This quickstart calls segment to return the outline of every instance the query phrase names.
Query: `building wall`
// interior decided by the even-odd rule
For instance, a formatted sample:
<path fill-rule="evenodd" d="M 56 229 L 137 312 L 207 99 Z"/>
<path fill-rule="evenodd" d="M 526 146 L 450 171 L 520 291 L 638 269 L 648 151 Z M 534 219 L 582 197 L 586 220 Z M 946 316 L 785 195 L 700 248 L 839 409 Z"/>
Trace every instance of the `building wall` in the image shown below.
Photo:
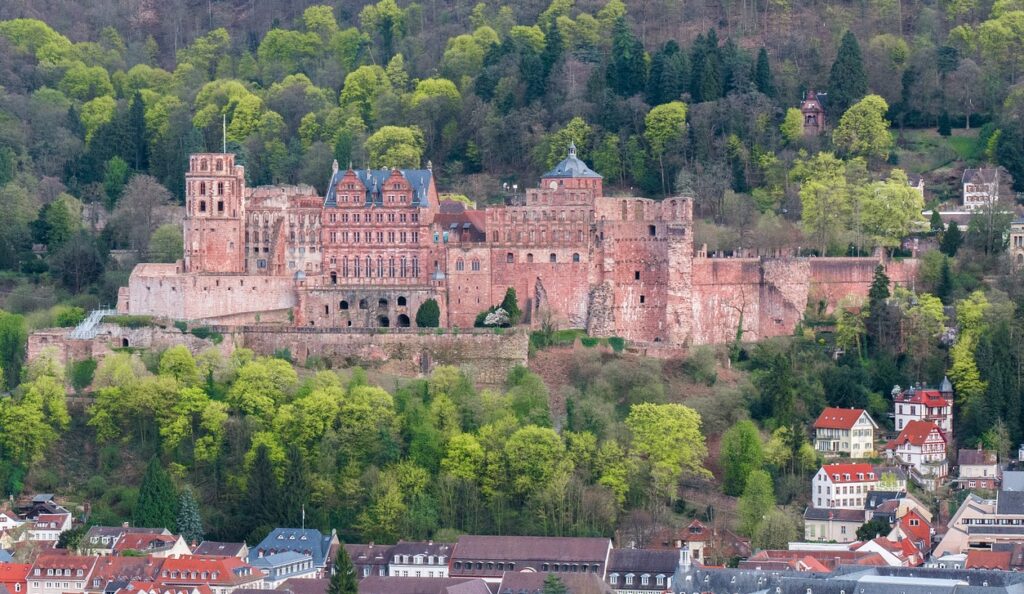
<path fill-rule="evenodd" d="M 819 520 L 805 520 L 805 539 L 808 541 L 815 541 L 845 543 L 853 542 L 857 540 L 856 535 L 856 531 L 863 522 L 854 522 Z"/>

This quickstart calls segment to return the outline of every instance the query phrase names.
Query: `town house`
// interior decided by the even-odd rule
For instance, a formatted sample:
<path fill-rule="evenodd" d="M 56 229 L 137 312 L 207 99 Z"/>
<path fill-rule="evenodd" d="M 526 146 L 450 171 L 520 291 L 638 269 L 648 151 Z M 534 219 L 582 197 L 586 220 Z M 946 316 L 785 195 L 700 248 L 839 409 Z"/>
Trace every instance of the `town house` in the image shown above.
<path fill-rule="evenodd" d="M 448 562 L 451 555 L 452 545 L 445 543 L 400 541 L 391 548 L 388 566 L 388 575 L 404 577 L 448 577 Z"/>
<path fill-rule="evenodd" d="M 958 477 L 954 482 L 957 486 L 964 489 L 997 489 L 1000 481 L 1000 471 L 997 454 L 993 451 L 983 450 L 980 446 L 976 449 L 962 449 L 958 451 L 957 463 L 958 469 Z"/>
<path fill-rule="evenodd" d="M 969 168 L 964 170 L 962 177 L 963 197 L 963 203 L 964 209 L 969 211 L 978 209 L 997 202 L 999 194 L 999 171 L 995 168 Z"/>
<path fill-rule="evenodd" d="M 812 504 L 816 508 L 863 510 L 867 493 L 878 488 L 879 479 L 872 465 L 867 463 L 835 463 L 822 466 L 812 479 Z"/>
<path fill-rule="evenodd" d="M 952 436 L 953 426 L 953 392 L 952 385 L 948 378 L 944 378 L 938 390 L 932 389 L 926 389 L 920 386 L 911 387 L 904 391 L 900 390 L 899 385 L 893 388 L 895 427 L 898 432 L 904 429 L 909 422 L 916 420 L 934 422 L 949 440 Z"/>
<path fill-rule="evenodd" d="M 610 539 L 605 538 L 462 535 L 455 546 L 449 571 L 449 577 L 479 577 L 490 583 L 499 583 L 505 572 L 529 571 L 559 573 L 592 573 L 604 579 L 609 555 L 612 548 Z"/>
<path fill-rule="evenodd" d="M 826 456 L 834 456 L 841 455 L 853 458 L 868 458 L 874 454 L 874 436 L 879 426 L 864 409 L 848 409 L 828 407 L 822 411 L 814 424 L 815 435 L 814 444 L 816 450 Z"/>
<path fill-rule="evenodd" d="M 925 488 L 935 488 L 948 474 L 948 466 L 946 450 L 947 441 L 939 427 L 931 422 L 914 420 L 908 423 L 896 438 L 890 441 L 885 447 L 887 455 L 910 469 L 910 478 Z"/>
<path fill-rule="evenodd" d="M 63 594 L 69 592 L 83 592 L 97 562 L 97 557 L 45 553 L 39 556 L 33 565 L 27 577 L 28 594 Z"/>

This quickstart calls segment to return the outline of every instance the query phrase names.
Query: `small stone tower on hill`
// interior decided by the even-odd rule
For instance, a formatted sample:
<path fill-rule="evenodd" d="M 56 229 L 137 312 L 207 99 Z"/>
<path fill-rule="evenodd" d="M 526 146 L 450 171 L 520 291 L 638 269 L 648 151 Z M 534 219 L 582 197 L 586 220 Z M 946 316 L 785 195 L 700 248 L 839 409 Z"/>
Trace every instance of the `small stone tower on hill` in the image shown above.
<path fill-rule="evenodd" d="M 240 273 L 245 272 L 244 241 L 244 226 L 245 214 L 244 195 L 245 189 L 244 168 L 234 163 L 235 155 L 222 153 L 200 153 L 191 156 L 186 177 L 186 218 L 184 228 L 184 250 L 185 272 Z"/>

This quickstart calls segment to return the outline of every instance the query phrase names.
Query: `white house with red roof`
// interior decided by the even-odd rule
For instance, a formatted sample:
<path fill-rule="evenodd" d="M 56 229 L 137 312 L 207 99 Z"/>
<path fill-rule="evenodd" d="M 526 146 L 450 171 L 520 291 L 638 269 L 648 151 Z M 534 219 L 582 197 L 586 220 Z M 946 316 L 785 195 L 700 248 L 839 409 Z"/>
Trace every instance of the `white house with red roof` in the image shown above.
<path fill-rule="evenodd" d="M 920 551 L 925 554 L 930 553 L 933 531 L 930 522 L 915 510 L 910 510 L 897 520 L 888 536 L 889 540 L 899 541 L 905 539 L 911 540 Z"/>
<path fill-rule="evenodd" d="M 866 494 L 878 488 L 879 479 L 872 465 L 867 463 L 834 463 L 822 466 L 812 479 L 812 504 L 813 508 L 834 509 L 847 509 L 864 510 Z"/>
<path fill-rule="evenodd" d="M 824 409 L 814 423 L 815 437 L 814 441 L 815 449 L 826 456 L 844 455 L 853 458 L 867 458 L 874 455 L 874 438 L 878 425 L 865 410 L 828 407 Z"/>
<path fill-rule="evenodd" d="M 24 524 L 24 521 L 22 520 L 9 509 L 0 509 L 0 532 L 14 529 Z"/>
<path fill-rule="evenodd" d="M 935 423 L 921 420 L 913 420 L 908 423 L 896 438 L 888 442 L 885 449 L 887 455 L 909 469 L 911 478 L 926 488 L 933 488 L 948 476 L 948 463 L 946 450 L 947 440 L 943 432 Z"/>
<path fill-rule="evenodd" d="M 953 430 L 953 400 L 954 396 L 952 385 L 948 378 L 944 378 L 940 385 L 939 389 L 927 389 L 920 386 L 913 387 L 901 391 L 898 385 L 893 388 L 895 427 L 897 431 L 901 431 L 912 421 L 926 421 L 935 423 L 945 435 L 947 439 L 951 439 Z"/>
<path fill-rule="evenodd" d="M 25 594 L 27 587 L 27 576 L 31 568 L 31 564 L 7 563 L 0 563 L 0 588 L 5 588 L 9 594 Z"/>
<path fill-rule="evenodd" d="M 255 589 L 265 589 L 264 572 L 235 557 L 222 557 L 190 556 L 177 558 L 173 557 L 164 559 L 160 572 L 155 581 L 160 587 L 177 589 L 204 585 L 209 586 L 214 594 L 229 594 L 238 588 Z"/>
<path fill-rule="evenodd" d="M 924 561 L 924 555 L 910 539 L 894 541 L 881 536 L 869 541 L 854 543 L 850 545 L 850 550 L 865 553 L 878 553 L 886 562 L 889 566 L 898 567 L 914 567 L 922 565 Z"/>
<path fill-rule="evenodd" d="M 89 556 L 69 555 L 63 555 L 52 553 L 48 553 L 38 556 L 27 577 L 28 594 L 62 594 L 70 592 L 83 592 L 92 573 L 98 558 Z"/>
<path fill-rule="evenodd" d="M 31 524 L 27 532 L 27 540 L 39 542 L 55 542 L 59 540 L 60 534 L 72 528 L 72 514 L 66 511 L 59 513 L 42 513 L 38 514 Z"/>

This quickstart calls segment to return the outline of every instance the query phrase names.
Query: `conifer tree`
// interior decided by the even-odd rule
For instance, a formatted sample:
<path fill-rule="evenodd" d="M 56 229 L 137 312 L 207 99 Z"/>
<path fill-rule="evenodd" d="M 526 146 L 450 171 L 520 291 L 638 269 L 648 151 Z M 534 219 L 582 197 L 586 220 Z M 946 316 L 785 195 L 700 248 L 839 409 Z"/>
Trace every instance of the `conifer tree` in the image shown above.
<path fill-rule="evenodd" d="M 607 68 L 607 78 L 609 86 L 620 96 L 629 97 L 643 91 L 646 85 L 647 67 L 645 52 L 642 43 L 633 32 L 623 17 L 619 17 L 615 22 L 612 41 L 612 56 Z"/>
<path fill-rule="evenodd" d="M 141 484 L 137 501 L 132 513 L 132 521 L 135 527 L 158 528 L 175 528 L 176 522 L 177 495 L 170 477 L 162 466 L 158 457 L 154 456 L 150 461 Z"/>
<path fill-rule="evenodd" d="M 774 97 L 775 93 L 774 84 L 767 52 L 765 48 L 761 47 L 758 53 L 753 77 L 757 90 L 763 94 L 770 97 Z"/>
<path fill-rule="evenodd" d="M 305 507 L 309 501 L 309 495 L 311 487 L 309 479 L 309 471 L 304 454 L 299 447 L 292 445 L 287 449 L 287 465 L 284 478 L 283 491 L 288 496 L 287 507 L 284 511 L 285 523 L 291 526 L 299 526 L 304 523 L 303 518 Z"/>
<path fill-rule="evenodd" d="M 674 40 L 669 40 L 652 58 L 647 90 L 648 103 L 653 106 L 659 105 L 679 99 L 687 87 L 688 69 L 687 57 Z"/>
<path fill-rule="evenodd" d="M 943 234 L 940 246 L 940 251 L 950 257 L 956 256 L 958 250 L 963 241 L 963 235 L 955 221 L 951 221 L 947 229 Z"/>
<path fill-rule="evenodd" d="M 944 136 L 951 136 L 951 126 L 950 117 L 948 111 L 943 110 L 939 117 L 938 126 L 938 131 L 939 135 Z"/>
<path fill-rule="evenodd" d="M 944 230 L 944 224 L 939 213 L 938 208 L 934 208 L 930 217 L 930 229 L 933 231 L 940 231 L 940 232 Z"/>
<path fill-rule="evenodd" d="M 564 42 L 556 20 L 553 17 L 545 37 L 545 46 L 541 56 L 541 60 L 544 68 L 543 73 L 545 78 L 549 77 L 556 66 L 563 56 L 564 50 Z"/>
<path fill-rule="evenodd" d="M 890 296 L 890 292 L 889 288 L 890 280 L 886 274 L 885 269 L 880 263 L 875 269 L 872 282 L 868 292 L 869 302 L 869 306 L 873 309 L 884 302 Z"/>
<path fill-rule="evenodd" d="M 204 535 L 204 530 L 198 504 L 191 488 L 187 486 L 181 492 L 178 503 L 177 519 L 176 523 L 177 533 L 183 537 L 187 543 L 192 544 L 202 542 Z"/>
<path fill-rule="evenodd" d="M 421 328 L 430 327 L 438 328 L 440 319 L 440 310 L 437 301 L 433 299 L 429 299 L 422 303 L 418 309 L 416 315 L 416 325 Z"/>
<path fill-rule="evenodd" d="M 260 541 L 263 534 L 279 524 L 282 517 L 283 504 L 280 485 L 270 457 L 270 453 L 267 445 L 261 444 L 257 448 L 247 479 L 247 492 L 238 515 L 246 520 L 246 535 Z"/>
<path fill-rule="evenodd" d="M 504 310 L 509 316 L 510 324 L 514 326 L 518 323 L 522 316 L 522 312 L 518 305 L 517 295 L 515 290 L 513 287 L 509 287 L 499 307 Z"/>
<path fill-rule="evenodd" d="M 543 583 L 542 594 L 567 594 L 568 590 L 564 583 L 559 576 L 553 573 L 548 573 Z"/>
<path fill-rule="evenodd" d="M 852 105 L 868 93 L 867 80 L 858 41 L 849 29 L 844 35 L 841 41 L 836 58 L 832 65 L 829 80 L 828 94 L 826 107 L 837 117 L 845 112 Z"/>
<path fill-rule="evenodd" d="M 358 590 L 356 578 L 355 569 L 342 542 L 339 546 L 334 562 L 333 572 L 331 576 L 327 591 L 327 594 L 356 594 Z"/>
<path fill-rule="evenodd" d="M 948 255 L 943 261 L 940 271 L 940 276 L 935 289 L 935 294 L 943 303 L 948 305 L 953 292 L 953 282 L 952 275 L 949 263 Z"/>
<path fill-rule="evenodd" d="M 140 172 L 148 170 L 148 155 L 147 132 L 144 114 L 144 105 L 141 94 L 138 90 L 133 97 L 128 116 L 128 120 L 130 147 L 130 154 L 126 155 L 134 170 Z"/>

